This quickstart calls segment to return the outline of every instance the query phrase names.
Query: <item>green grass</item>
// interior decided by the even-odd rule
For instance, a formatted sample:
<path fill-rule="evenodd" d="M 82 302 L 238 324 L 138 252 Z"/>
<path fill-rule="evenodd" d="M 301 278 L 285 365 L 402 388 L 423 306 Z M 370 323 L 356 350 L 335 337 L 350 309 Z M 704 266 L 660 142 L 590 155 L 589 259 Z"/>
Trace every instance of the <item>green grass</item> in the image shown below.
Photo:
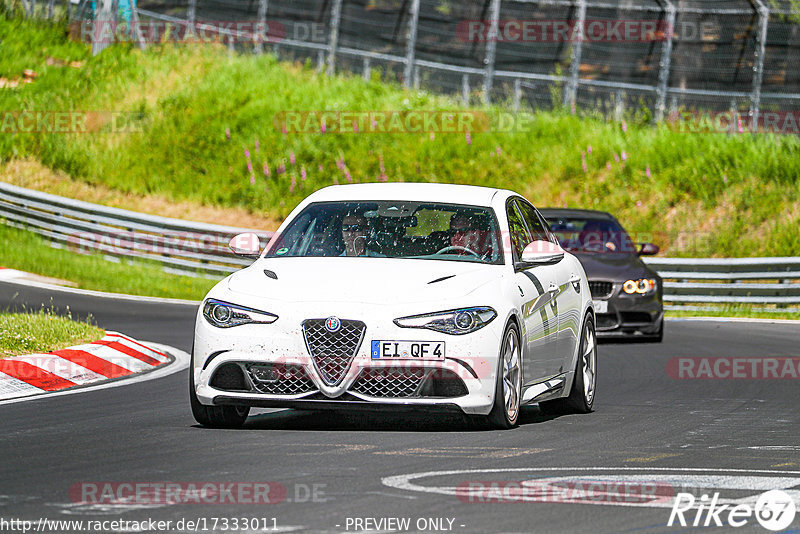
<path fill-rule="evenodd" d="M 641 241 L 648 237 L 671 256 L 731 256 L 798 255 L 800 245 L 800 140 L 793 136 L 688 134 L 649 124 L 647 114 L 631 114 L 625 126 L 597 118 L 575 116 L 564 110 L 536 113 L 525 131 L 474 133 L 469 144 L 463 134 L 336 134 L 328 133 L 284 134 L 273 123 L 274 115 L 289 110 L 451 110 L 464 108 L 453 100 L 380 82 L 377 70 L 371 82 L 351 75 L 327 77 L 302 64 L 280 64 L 273 56 L 231 55 L 222 47 L 153 46 L 143 53 L 129 46 L 115 46 L 92 58 L 86 45 L 68 41 L 61 27 L 0 17 L 1 46 L 13 54 L 0 53 L 0 72 L 9 77 L 28 67 L 41 73 L 36 82 L 12 91 L 0 91 L 0 110 L 121 110 L 133 112 L 140 132 L 125 134 L 40 134 L 0 135 L 0 159 L 32 157 L 81 181 L 107 185 L 122 193 L 151 193 L 210 205 L 243 207 L 253 212 L 281 219 L 311 191 L 347 179 L 336 163 L 342 161 L 356 182 L 378 181 L 382 164 L 390 181 L 451 182 L 505 187 L 519 191 L 539 206 L 587 207 L 612 211 Z M 86 62 L 80 69 L 45 65 L 47 56 Z M 475 108 L 496 117 L 502 107 Z M 256 184 L 252 184 L 245 151 L 249 152 Z M 31 40 L 44 48 L 25 46 Z M 627 161 L 615 161 L 624 151 Z"/>
<path fill-rule="evenodd" d="M 64 316 L 57 315 L 52 309 L 43 308 L 36 312 L 18 313 L 0 312 L 0 358 L 33 353 L 43 353 L 100 339 L 105 335 L 104 331 L 91 323 L 91 316 L 85 321 L 73 320 L 71 314 Z"/>
<path fill-rule="evenodd" d="M 781 311 L 780 308 L 775 308 L 769 311 L 763 311 L 764 305 L 730 305 L 720 307 L 715 310 L 704 311 L 700 310 L 670 310 L 665 312 L 667 317 L 720 317 L 751 318 L 785 320 L 800 320 L 800 312 L 790 311 Z"/>
<path fill-rule="evenodd" d="M 213 280 L 165 273 L 160 267 L 143 263 L 111 262 L 101 256 L 80 254 L 64 249 L 54 249 L 42 239 L 33 233 L 9 227 L 0 222 L 0 242 L 6 243 L 0 254 L 0 266 L 76 282 L 79 288 L 118 293 L 195 300 L 200 300 L 214 284 Z"/>

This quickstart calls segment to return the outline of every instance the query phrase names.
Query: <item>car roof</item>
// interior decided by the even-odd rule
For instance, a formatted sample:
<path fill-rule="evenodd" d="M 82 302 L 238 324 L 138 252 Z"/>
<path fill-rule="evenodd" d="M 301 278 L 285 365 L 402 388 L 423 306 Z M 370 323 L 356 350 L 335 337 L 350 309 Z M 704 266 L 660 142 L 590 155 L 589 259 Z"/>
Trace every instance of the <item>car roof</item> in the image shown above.
<path fill-rule="evenodd" d="M 432 183 L 366 183 L 329 186 L 315 192 L 307 198 L 305 202 L 348 201 L 378 201 L 382 200 L 439 202 L 480 206 L 491 206 L 493 198 L 499 193 L 508 196 L 516 194 L 510 191 L 478 186 Z"/>
<path fill-rule="evenodd" d="M 610 213 L 604 211 L 584 209 L 562 208 L 540 208 L 539 211 L 545 218 L 556 217 L 566 217 L 587 218 L 591 218 L 603 220 L 616 220 Z"/>

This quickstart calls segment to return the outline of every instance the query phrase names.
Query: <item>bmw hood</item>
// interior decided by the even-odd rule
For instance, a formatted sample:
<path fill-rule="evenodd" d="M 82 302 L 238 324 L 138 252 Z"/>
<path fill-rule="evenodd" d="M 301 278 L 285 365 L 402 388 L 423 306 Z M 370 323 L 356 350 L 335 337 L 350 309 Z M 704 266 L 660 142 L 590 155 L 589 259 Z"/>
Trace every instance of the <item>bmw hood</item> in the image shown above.
<path fill-rule="evenodd" d="M 395 304 L 421 302 L 435 300 L 448 300 L 468 295 L 503 276 L 503 266 L 478 264 L 473 262 L 374 258 L 296 258 L 260 259 L 249 267 L 231 275 L 226 286 L 231 292 L 285 302 L 342 301 L 353 303 L 380 304 L 390 303 Z"/>
<path fill-rule="evenodd" d="M 581 253 L 573 253 L 579 260 L 584 268 L 588 279 L 622 281 L 633 278 L 657 278 L 657 274 L 647 267 L 637 254 L 628 254 L 598 253 L 591 254 Z"/>

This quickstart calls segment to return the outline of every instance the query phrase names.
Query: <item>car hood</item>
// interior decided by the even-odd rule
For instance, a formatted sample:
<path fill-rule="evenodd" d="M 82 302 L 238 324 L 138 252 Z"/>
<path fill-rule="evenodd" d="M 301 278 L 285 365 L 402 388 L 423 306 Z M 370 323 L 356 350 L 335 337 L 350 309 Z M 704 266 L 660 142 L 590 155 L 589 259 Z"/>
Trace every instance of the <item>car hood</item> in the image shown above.
<path fill-rule="evenodd" d="M 579 260 L 584 268 L 588 279 L 593 279 L 617 281 L 624 281 L 628 279 L 645 278 L 653 278 L 657 277 L 656 273 L 647 267 L 637 254 L 586 253 L 573 253 Z"/>
<path fill-rule="evenodd" d="M 304 302 L 314 301 L 364 303 L 374 304 L 391 303 L 395 304 L 452 299 L 468 295 L 503 276 L 503 266 L 452 261 L 338 257 L 334 258 L 300 258 L 260 259 L 249 267 L 231 275 L 226 286 L 232 292 L 279 301 Z M 276 278 L 266 275 L 265 270 L 271 271 Z"/>

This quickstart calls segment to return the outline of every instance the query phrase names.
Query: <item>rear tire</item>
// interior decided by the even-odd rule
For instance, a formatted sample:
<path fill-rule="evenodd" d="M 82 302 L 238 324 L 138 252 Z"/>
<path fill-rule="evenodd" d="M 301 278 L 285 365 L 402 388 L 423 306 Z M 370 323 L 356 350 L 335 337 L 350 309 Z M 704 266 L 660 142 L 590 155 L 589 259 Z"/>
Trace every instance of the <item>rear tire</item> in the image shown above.
<path fill-rule="evenodd" d="M 192 413 L 196 421 L 203 426 L 213 428 L 241 428 L 247 418 L 250 408 L 245 406 L 207 406 L 202 404 L 197 397 L 195 390 L 193 365 L 189 366 L 189 396 Z"/>
<path fill-rule="evenodd" d="M 570 393 L 568 397 L 556 399 L 539 403 L 540 409 L 546 413 L 557 414 L 580 413 L 584 414 L 593 411 L 593 407 L 596 388 L 597 348 L 595 325 L 591 315 L 587 315 L 583 327 L 574 377 Z"/>
<path fill-rule="evenodd" d="M 521 397 L 522 371 L 521 352 L 519 338 L 519 331 L 515 324 L 510 323 L 506 329 L 498 357 L 498 364 L 494 403 L 491 411 L 488 416 L 489 423 L 494 427 L 500 429 L 510 429 L 516 425 L 519 417 Z"/>

